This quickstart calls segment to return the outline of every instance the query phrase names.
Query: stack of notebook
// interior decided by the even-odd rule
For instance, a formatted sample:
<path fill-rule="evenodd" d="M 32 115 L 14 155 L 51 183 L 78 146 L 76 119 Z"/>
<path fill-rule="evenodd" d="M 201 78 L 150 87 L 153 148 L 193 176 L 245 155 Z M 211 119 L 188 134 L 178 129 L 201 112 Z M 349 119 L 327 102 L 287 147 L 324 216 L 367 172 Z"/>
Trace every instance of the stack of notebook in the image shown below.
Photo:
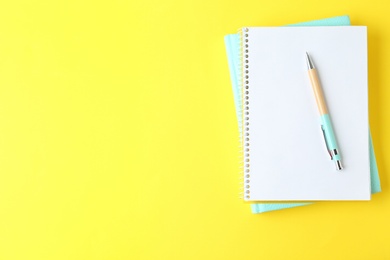
<path fill-rule="evenodd" d="M 368 124 L 367 49 L 367 34 L 365 26 L 350 26 L 349 16 L 342 16 L 283 27 L 246 27 L 241 29 L 239 33 L 225 36 L 225 41 L 239 128 L 242 157 L 241 183 L 243 200 L 251 202 L 252 212 L 257 213 L 311 204 L 316 201 L 363 200 L 370 200 L 370 195 L 381 190 L 377 167 Z M 340 149 L 329 149 L 329 138 L 324 128 L 323 117 L 317 111 L 316 100 L 309 80 L 306 51 L 313 58 L 325 98 L 333 126 L 332 137 L 338 142 Z M 334 162 L 340 156 L 344 166 L 342 170 L 336 170 Z"/>

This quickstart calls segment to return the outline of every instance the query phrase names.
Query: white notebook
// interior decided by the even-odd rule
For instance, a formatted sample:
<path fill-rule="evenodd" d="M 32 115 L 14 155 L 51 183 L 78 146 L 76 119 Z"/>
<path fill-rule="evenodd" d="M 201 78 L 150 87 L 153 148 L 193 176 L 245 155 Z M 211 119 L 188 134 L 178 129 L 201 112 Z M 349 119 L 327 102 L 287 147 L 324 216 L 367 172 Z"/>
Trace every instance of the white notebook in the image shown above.
<path fill-rule="evenodd" d="M 243 119 L 244 201 L 295 201 L 344 200 L 370 200 L 369 138 L 367 67 L 367 29 L 363 26 L 336 26 L 334 27 L 252 27 L 244 28 L 241 33 L 242 59 Z M 344 169 L 338 172 L 328 153 L 321 128 L 320 117 L 306 67 L 306 52 L 310 53 L 319 75 L 331 119 L 339 147 Z"/>

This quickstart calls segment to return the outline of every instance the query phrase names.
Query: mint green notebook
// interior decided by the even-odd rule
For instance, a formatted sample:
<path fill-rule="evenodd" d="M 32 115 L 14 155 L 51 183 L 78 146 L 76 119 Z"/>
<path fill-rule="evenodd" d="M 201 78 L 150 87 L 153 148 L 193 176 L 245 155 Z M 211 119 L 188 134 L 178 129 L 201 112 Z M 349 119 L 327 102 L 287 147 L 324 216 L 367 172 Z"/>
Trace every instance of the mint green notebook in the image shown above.
<path fill-rule="evenodd" d="M 227 52 L 229 67 L 231 77 L 234 99 L 240 133 L 242 128 L 241 99 L 241 90 L 239 82 L 241 73 L 238 68 L 240 60 L 239 57 L 239 34 L 233 34 L 225 36 L 225 44 Z M 312 203 L 255 203 L 251 205 L 253 213 L 259 213 L 293 207 L 307 205 Z M 348 16 L 337 17 L 290 25 L 291 26 L 343 26 L 350 25 L 350 20 Z M 372 145 L 371 134 L 369 138 L 370 144 L 370 161 L 371 193 L 376 193 L 381 191 L 380 183 L 374 150 Z"/>

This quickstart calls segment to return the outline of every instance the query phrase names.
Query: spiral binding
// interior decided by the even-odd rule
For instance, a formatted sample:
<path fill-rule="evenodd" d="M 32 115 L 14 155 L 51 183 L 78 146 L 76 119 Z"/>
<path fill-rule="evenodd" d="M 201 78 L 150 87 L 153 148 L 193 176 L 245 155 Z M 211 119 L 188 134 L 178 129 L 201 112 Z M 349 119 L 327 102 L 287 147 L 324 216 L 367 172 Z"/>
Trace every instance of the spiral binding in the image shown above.
<path fill-rule="evenodd" d="M 241 154 L 241 184 L 242 190 L 241 197 L 245 200 L 250 199 L 250 162 L 249 123 L 249 115 L 250 111 L 249 100 L 249 93 L 250 89 L 249 84 L 249 70 L 248 72 L 249 64 L 249 28 L 243 28 L 240 32 L 240 41 L 241 51 L 239 52 L 241 56 L 240 59 L 240 70 L 242 73 L 242 80 L 241 84 L 242 94 L 242 108 L 242 127 L 241 148 L 240 146 Z"/>

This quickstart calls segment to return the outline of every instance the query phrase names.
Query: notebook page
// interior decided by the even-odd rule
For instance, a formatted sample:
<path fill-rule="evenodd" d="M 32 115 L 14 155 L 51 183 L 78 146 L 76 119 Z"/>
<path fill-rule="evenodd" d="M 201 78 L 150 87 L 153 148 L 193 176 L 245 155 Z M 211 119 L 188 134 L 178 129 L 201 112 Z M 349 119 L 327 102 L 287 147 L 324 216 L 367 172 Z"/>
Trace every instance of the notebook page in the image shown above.
<path fill-rule="evenodd" d="M 249 28 L 248 36 L 250 96 L 249 115 L 250 177 L 250 197 L 246 200 L 370 200 L 368 130 L 367 75 L 367 52 L 366 27 L 267 27 Z M 311 54 L 317 67 L 340 148 L 345 169 L 338 173 L 326 151 L 320 127 L 319 116 L 307 73 L 305 58 L 306 50 Z"/>

